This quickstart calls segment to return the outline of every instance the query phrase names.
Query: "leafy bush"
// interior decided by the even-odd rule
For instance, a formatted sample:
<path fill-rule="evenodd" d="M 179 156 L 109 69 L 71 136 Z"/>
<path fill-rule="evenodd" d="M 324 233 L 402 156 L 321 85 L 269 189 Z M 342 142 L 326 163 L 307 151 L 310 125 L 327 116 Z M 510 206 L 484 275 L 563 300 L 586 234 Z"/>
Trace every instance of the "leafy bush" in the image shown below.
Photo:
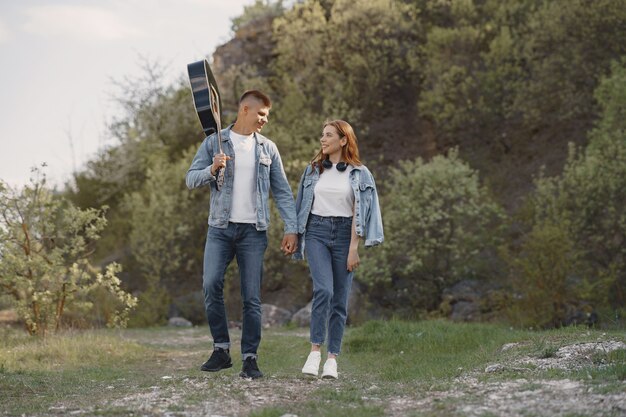
<path fill-rule="evenodd" d="M 511 283 L 517 295 L 513 304 L 509 306 L 509 315 L 511 322 L 523 327 L 553 327 L 563 324 L 566 318 L 568 304 L 582 287 L 580 256 L 568 231 L 563 225 L 543 224 L 537 224 L 525 239 L 520 252 L 516 258 L 509 260 L 512 268 Z"/>
<path fill-rule="evenodd" d="M 403 307 L 407 309 L 406 313 L 433 309 L 438 305 L 442 291 L 462 279 L 485 276 L 494 260 L 493 253 L 504 216 L 502 209 L 493 200 L 485 187 L 480 186 L 478 174 L 459 158 L 457 152 L 452 150 L 447 157 L 437 155 L 429 164 L 420 160 L 401 162 L 399 167 L 391 169 L 390 179 L 383 184 L 386 191 L 382 198 L 382 209 L 386 240 L 380 250 L 363 255 L 365 265 L 356 278 L 380 289 L 374 297 L 381 297 L 388 306 L 394 306 L 394 311 L 401 312 Z"/>
<path fill-rule="evenodd" d="M 36 168 L 30 184 L 17 191 L 0 181 L 0 290 L 14 298 L 19 316 L 23 319 L 30 334 L 45 335 L 48 330 L 59 330 L 64 314 L 69 310 L 90 311 L 93 307 L 90 295 L 102 289 L 111 295 L 118 304 L 107 320 L 108 326 L 124 326 L 129 312 L 134 306 L 137 300 L 122 289 L 117 275 L 122 268 L 116 264 L 109 264 L 102 274 L 88 262 L 88 258 L 106 223 L 103 210 L 88 209 L 81 210 L 55 195 L 46 186 L 45 176 Z"/>

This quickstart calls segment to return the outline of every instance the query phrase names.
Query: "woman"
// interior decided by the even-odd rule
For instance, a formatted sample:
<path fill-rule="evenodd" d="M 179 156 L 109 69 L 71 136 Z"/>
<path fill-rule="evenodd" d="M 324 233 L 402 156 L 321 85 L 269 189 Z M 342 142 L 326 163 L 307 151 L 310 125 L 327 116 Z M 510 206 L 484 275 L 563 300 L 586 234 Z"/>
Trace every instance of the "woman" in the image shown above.
<path fill-rule="evenodd" d="M 368 169 L 360 162 L 356 136 L 351 126 L 343 120 L 325 122 L 321 139 L 321 148 L 303 174 L 300 182 L 296 205 L 298 216 L 298 250 L 294 256 L 302 260 L 305 250 L 313 282 L 313 297 L 310 330 L 311 351 L 302 370 L 304 374 L 318 376 L 321 359 L 321 347 L 328 335 L 327 346 L 328 357 L 323 367 L 322 378 L 338 378 L 336 358 L 339 354 L 347 316 L 347 305 L 354 272 L 359 264 L 358 246 L 361 238 L 365 238 L 365 246 L 373 246 L 383 242 L 382 222 L 374 179 Z"/>

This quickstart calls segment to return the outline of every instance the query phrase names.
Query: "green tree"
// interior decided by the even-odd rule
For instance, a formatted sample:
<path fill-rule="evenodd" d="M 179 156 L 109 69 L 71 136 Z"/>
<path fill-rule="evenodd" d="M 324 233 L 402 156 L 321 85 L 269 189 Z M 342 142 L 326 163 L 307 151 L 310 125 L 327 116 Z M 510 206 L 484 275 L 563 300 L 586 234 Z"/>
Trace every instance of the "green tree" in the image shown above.
<path fill-rule="evenodd" d="M 528 220 L 530 232 L 523 237 L 523 248 L 513 263 L 525 265 L 519 280 L 514 280 L 515 287 L 521 294 L 523 304 L 526 300 L 553 298 L 554 288 L 560 288 L 559 309 L 549 308 L 543 311 L 542 321 L 556 325 L 562 323 L 564 317 L 558 311 L 566 303 L 591 302 L 595 307 L 611 306 L 615 308 L 623 307 L 626 300 L 626 174 L 626 142 L 624 110 L 626 95 L 626 60 L 612 63 L 612 74 L 601 81 L 595 95 L 602 112 L 602 117 L 590 134 L 591 142 L 584 151 L 571 144 L 569 156 L 562 175 L 551 177 L 543 175 L 536 180 L 536 190 L 529 196 L 530 214 Z M 519 282 L 535 282 L 540 274 L 546 285 L 532 290 Z M 547 241 L 557 236 L 560 244 L 542 244 Z M 554 259 L 550 271 L 546 259 Z M 567 264 L 554 260 L 567 260 Z M 543 246 L 543 250 L 531 250 Z M 537 313 L 531 319 L 536 320 Z"/>
<path fill-rule="evenodd" d="M 611 62 L 626 54 L 626 46 L 622 40 L 626 35 L 626 2 L 622 0 L 600 0 L 591 2 L 584 0 L 544 1 L 531 15 L 518 52 L 524 71 L 524 81 L 516 92 L 516 106 L 523 114 L 529 127 L 535 128 L 557 123 L 567 122 L 571 127 L 580 128 L 580 122 L 585 122 L 587 128 L 591 127 L 595 108 L 594 93 L 601 79 L 609 73 Z"/>
<path fill-rule="evenodd" d="M 429 30 L 428 41 L 424 48 L 424 88 L 419 97 L 419 113 L 435 123 L 435 132 L 439 149 L 458 145 L 468 161 L 490 180 L 495 191 L 510 201 L 529 191 L 532 178 L 543 163 L 549 176 L 560 172 L 566 157 L 567 142 L 586 144 L 586 135 L 598 113 L 593 93 L 601 77 L 608 73 L 610 62 L 626 53 L 626 47 L 622 39 L 626 34 L 626 4 L 623 0 L 613 1 L 558 0 L 554 1 L 532 0 L 476 1 L 455 0 L 438 3 L 439 18 Z"/>
<path fill-rule="evenodd" d="M 64 195 L 80 208 L 99 208 L 105 205 L 109 207 L 107 212 L 108 224 L 91 259 L 97 262 L 117 261 L 125 267 L 120 276 L 131 291 L 143 293 L 147 281 L 131 250 L 130 234 L 133 229 L 132 218 L 124 205 L 130 195 L 143 192 L 149 173 L 160 168 L 157 164 L 168 165 L 179 161 L 185 151 L 204 137 L 197 119 L 187 82 L 183 80 L 168 86 L 164 82 L 165 67 L 142 60 L 143 75 L 135 79 L 126 79 L 116 82 L 118 89 L 114 97 L 121 109 L 120 115 L 111 122 L 108 130 L 113 143 L 101 150 L 97 156 L 87 163 L 83 170 L 75 174 L 73 184 L 68 184 Z M 185 174 L 180 172 L 178 178 Z M 181 181 L 180 187 L 185 187 Z"/>
<path fill-rule="evenodd" d="M 427 163 L 420 159 L 402 162 L 398 168 L 392 168 L 388 179 L 384 184 L 385 193 L 382 199 L 382 209 L 386 240 L 380 251 L 365 254 L 364 266 L 359 279 L 371 285 L 379 287 L 385 304 L 392 306 L 396 312 L 408 314 L 435 309 L 438 305 L 443 290 L 462 279 L 485 277 L 495 263 L 493 252 L 499 238 L 499 229 L 504 218 L 503 210 L 494 202 L 486 188 L 480 185 L 477 172 L 460 159 L 456 151 L 452 150 L 447 157 L 437 156 Z"/>
<path fill-rule="evenodd" d="M 343 0 L 328 2 L 312 0 L 296 5 L 274 21 L 274 31 L 276 58 L 274 62 L 275 86 L 279 100 L 276 107 L 282 121 L 288 125 L 301 125 L 310 119 L 315 122 L 311 130 L 305 130 L 309 136 L 318 137 L 321 123 L 326 119 L 337 118 L 347 120 L 356 128 L 365 158 L 371 158 L 370 165 L 379 163 L 380 158 L 391 157 L 391 150 L 410 144 L 410 136 L 405 133 L 415 129 L 415 98 L 420 75 L 419 46 L 424 43 L 425 32 L 415 8 L 397 0 L 374 0 L 354 2 Z M 288 114 L 282 114 L 282 97 L 287 97 L 290 104 L 297 98 L 299 112 L 287 110 Z"/>
<path fill-rule="evenodd" d="M 231 24 L 232 22 L 231 28 L 233 32 L 236 32 L 243 27 L 253 24 L 256 19 L 266 18 L 267 16 L 274 17 L 281 15 L 284 11 L 283 2 L 282 0 L 256 0 L 254 4 L 245 6 L 242 14 L 232 19 Z"/>
<path fill-rule="evenodd" d="M 142 282 L 140 286 L 142 290 L 136 316 L 132 320 L 132 325 L 146 325 L 165 322 L 172 297 L 180 296 L 199 289 L 198 281 L 202 273 L 202 253 L 206 222 L 207 190 L 195 190 L 191 192 L 185 186 L 184 175 L 194 154 L 188 151 L 179 161 L 170 163 L 162 156 L 156 154 L 152 162 L 153 168 L 148 169 L 146 182 L 140 190 L 126 195 L 123 209 L 129 219 L 131 226 L 129 239 L 133 262 L 137 267 Z"/>
<path fill-rule="evenodd" d="M 88 262 L 88 258 L 107 223 L 103 211 L 94 209 L 81 210 L 54 194 L 46 185 L 45 176 L 36 168 L 31 183 L 18 191 L 0 181 L 0 289 L 15 300 L 19 316 L 24 320 L 27 329 L 31 334 L 44 335 L 50 330 L 57 330 L 61 327 L 64 314 L 73 308 L 86 311 L 94 307 L 90 295 L 103 290 L 113 298 L 117 306 L 106 322 L 108 326 L 125 325 L 128 313 L 134 307 L 136 299 L 121 289 L 121 283 L 116 274 L 120 272 L 119 264 L 110 264 L 102 274 Z"/>
<path fill-rule="evenodd" d="M 85 169 L 74 175 L 74 183 L 66 186 L 66 196 L 80 208 L 98 208 L 104 205 L 109 207 L 108 216 L 109 226 L 103 233 L 95 258 L 103 259 L 112 257 L 130 266 L 124 270 L 127 275 L 133 272 L 133 265 L 125 258 L 129 243 L 128 233 L 131 228 L 128 218 L 121 208 L 124 196 L 142 188 L 155 158 L 162 155 L 169 162 L 177 161 L 187 149 L 203 137 L 191 99 L 188 86 L 182 82 L 167 86 L 164 82 L 165 67 L 142 60 L 141 64 L 144 71 L 142 77 L 117 81 L 118 91 L 115 98 L 121 109 L 121 114 L 110 123 L 109 130 L 113 144 L 101 150 L 97 156 L 87 163 Z"/>

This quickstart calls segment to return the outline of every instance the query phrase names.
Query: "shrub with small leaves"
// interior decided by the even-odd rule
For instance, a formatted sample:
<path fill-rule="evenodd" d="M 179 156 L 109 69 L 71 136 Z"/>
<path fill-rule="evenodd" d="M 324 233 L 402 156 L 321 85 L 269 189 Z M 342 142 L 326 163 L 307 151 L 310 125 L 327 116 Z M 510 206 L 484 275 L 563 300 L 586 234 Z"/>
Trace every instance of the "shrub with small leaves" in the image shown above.
<path fill-rule="evenodd" d="M 30 184 L 20 189 L 12 188 L 0 180 L 0 291 L 11 296 L 15 301 L 18 314 L 30 334 L 43 335 L 50 330 L 57 330 L 62 326 L 64 314 L 73 310 L 86 312 L 93 308 L 92 294 L 104 290 L 113 299 L 116 306 L 107 316 L 106 324 L 110 326 L 124 326 L 130 309 L 134 307 L 137 300 L 121 288 L 121 283 L 117 276 L 122 268 L 116 264 L 107 265 L 104 272 L 100 272 L 90 264 L 88 258 L 93 251 L 94 246 L 106 224 L 103 210 L 90 209 L 80 210 L 53 193 L 46 185 L 46 178 L 40 169 L 33 169 L 33 177 Z"/>
<path fill-rule="evenodd" d="M 401 162 L 399 167 L 391 170 L 390 180 L 382 184 L 386 191 L 381 199 L 386 239 L 380 250 L 364 254 L 364 266 L 357 279 L 382 290 L 375 293 L 397 312 L 405 308 L 408 314 L 424 310 L 431 310 L 437 307 L 443 290 L 462 279 L 485 276 L 493 264 L 493 255 L 504 217 L 504 211 L 491 197 L 486 187 L 480 185 L 478 173 L 460 159 L 456 150 L 452 150 L 447 157 L 438 155 L 426 164 L 421 159 Z"/>

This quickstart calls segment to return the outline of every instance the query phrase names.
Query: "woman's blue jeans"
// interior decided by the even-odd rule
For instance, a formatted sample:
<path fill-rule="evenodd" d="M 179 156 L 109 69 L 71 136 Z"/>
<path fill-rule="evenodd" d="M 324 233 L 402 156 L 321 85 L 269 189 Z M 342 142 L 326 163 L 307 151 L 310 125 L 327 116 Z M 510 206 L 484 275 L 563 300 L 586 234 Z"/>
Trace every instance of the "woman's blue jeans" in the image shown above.
<path fill-rule="evenodd" d="M 224 277 L 227 267 L 236 255 L 240 275 L 241 289 L 241 295 L 243 303 L 243 314 L 241 348 L 242 358 L 256 357 L 261 338 L 262 316 L 260 295 L 263 267 L 263 259 L 267 244 L 267 236 L 265 231 L 257 231 L 254 224 L 240 223 L 229 223 L 226 229 L 209 227 L 206 241 L 204 257 L 203 288 L 206 314 L 215 347 L 230 349 L 228 326 L 223 297 Z"/>
<path fill-rule="evenodd" d="M 339 355 L 347 317 L 347 305 L 353 277 L 353 273 L 347 270 L 347 262 L 352 230 L 352 217 L 323 217 L 310 214 L 305 235 L 305 249 L 313 283 L 313 297 L 310 330 L 310 339 L 311 343 L 320 345 L 324 344 L 327 334 L 328 338 L 328 353 Z"/>

